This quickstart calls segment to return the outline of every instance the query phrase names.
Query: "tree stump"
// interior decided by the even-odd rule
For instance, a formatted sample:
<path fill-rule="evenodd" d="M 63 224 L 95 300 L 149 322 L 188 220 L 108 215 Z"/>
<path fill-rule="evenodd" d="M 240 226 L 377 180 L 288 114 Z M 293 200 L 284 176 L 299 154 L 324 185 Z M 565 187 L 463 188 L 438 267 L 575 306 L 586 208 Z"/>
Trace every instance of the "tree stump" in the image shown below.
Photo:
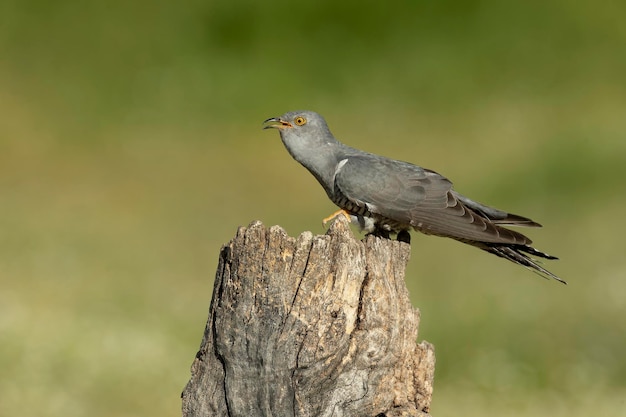
<path fill-rule="evenodd" d="M 340 215 L 325 235 L 314 236 L 309 232 L 302 233 L 297 239 L 290 237 L 278 226 L 267 228 L 257 221 L 239 229 L 235 238 L 221 249 L 209 315 L 201 345 L 191 368 L 191 377 L 182 394 L 182 410 L 185 417 L 223 416 L 236 417 L 275 416 L 372 416 L 428 416 L 432 393 L 435 357 L 433 346 L 426 342 L 416 343 L 420 312 L 412 307 L 404 280 L 405 269 L 410 253 L 410 245 L 370 235 L 360 242 L 355 239 L 347 221 Z"/>

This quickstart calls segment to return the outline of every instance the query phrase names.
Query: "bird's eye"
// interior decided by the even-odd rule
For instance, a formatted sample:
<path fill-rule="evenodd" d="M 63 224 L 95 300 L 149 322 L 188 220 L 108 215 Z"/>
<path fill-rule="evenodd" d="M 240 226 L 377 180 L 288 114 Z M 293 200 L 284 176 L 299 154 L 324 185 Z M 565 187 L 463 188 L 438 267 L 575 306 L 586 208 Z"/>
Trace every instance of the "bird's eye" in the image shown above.
<path fill-rule="evenodd" d="M 294 121 L 296 125 L 301 126 L 305 124 L 306 124 L 307 121 L 306 118 L 305 118 L 301 116 L 297 116 Z"/>

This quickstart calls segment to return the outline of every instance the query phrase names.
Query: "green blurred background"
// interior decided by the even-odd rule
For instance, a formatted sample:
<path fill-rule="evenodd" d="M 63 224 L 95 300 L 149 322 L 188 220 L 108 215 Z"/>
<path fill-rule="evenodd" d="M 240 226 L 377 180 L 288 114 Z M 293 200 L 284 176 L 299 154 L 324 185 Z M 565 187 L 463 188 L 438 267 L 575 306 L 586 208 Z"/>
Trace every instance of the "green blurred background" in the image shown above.
<path fill-rule="evenodd" d="M 414 2 L 158 1 L 123 2 L 3 0 L 0 13 L 0 416 L 171 416 L 180 414 L 180 397 L 205 324 L 219 250 L 241 226 L 257 218 L 267 225 L 280 224 L 293 236 L 307 230 L 323 234 L 320 219 L 335 210 L 313 178 L 287 155 L 276 133 L 260 130 L 263 119 L 301 108 L 321 111 L 338 137 L 350 145 L 432 168 L 454 180 L 457 190 L 480 201 L 534 218 L 546 228 L 528 231 L 538 248 L 561 257 L 547 266 L 571 284 L 544 281 L 524 269 L 452 241 L 414 234 L 407 284 L 422 315 L 421 336 L 437 346 L 437 365 L 433 411 L 434 416 L 626 416 L 626 253 L 624 247 L 626 188 L 626 3 L 564 0 L 515 2 L 485 1 Z"/>

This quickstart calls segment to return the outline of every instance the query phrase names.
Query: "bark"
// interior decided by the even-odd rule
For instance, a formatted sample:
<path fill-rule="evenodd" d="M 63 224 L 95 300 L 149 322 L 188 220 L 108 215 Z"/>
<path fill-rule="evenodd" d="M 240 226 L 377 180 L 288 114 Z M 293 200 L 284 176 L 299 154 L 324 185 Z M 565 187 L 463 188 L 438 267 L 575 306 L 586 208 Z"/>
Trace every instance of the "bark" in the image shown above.
<path fill-rule="evenodd" d="M 182 394 L 183 417 L 215 416 L 244 417 L 267 416 L 389 416 L 428 416 L 432 393 L 435 357 L 433 346 L 426 342 L 416 343 L 420 312 L 412 307 L 404 280 L 405 269 L 410 253 L 410 244 L 372 236 L 357 242 L 346 220 L 339 216 L 325 235 L 315 237 L 308 231 L 293 239 L 279 226 L 267 228 L 257 221 L 239 229 L 235 238 L 221 249 L 209 315 L 202 342 L 191 369 L 191 377 Z"/>

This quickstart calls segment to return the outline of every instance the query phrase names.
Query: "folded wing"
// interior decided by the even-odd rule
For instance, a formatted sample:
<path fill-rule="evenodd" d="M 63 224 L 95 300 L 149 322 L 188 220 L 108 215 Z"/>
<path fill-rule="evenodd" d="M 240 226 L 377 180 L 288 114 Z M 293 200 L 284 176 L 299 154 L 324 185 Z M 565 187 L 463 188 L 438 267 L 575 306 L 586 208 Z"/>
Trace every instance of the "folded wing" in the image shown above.
<path fill-rule="evenodd" d="M 433 171 L 427 170 L 409 163 L 387 159 L 383 159 L 368 155 L 347 156 L 340 164 L 335 176 L 335 190 L 352 202 L 388 219 L 411 226 L 424 233 L 454 238 L 463 241 L 473 241 L 527 245 L 531 243 L 530 239 L 519 233 L 502 227 L 500 225 L 540 226 L 530 219 L 504 212 L 481 204 L 464 197 L 452 190 L 452 184 L 449 180 Z"/>

